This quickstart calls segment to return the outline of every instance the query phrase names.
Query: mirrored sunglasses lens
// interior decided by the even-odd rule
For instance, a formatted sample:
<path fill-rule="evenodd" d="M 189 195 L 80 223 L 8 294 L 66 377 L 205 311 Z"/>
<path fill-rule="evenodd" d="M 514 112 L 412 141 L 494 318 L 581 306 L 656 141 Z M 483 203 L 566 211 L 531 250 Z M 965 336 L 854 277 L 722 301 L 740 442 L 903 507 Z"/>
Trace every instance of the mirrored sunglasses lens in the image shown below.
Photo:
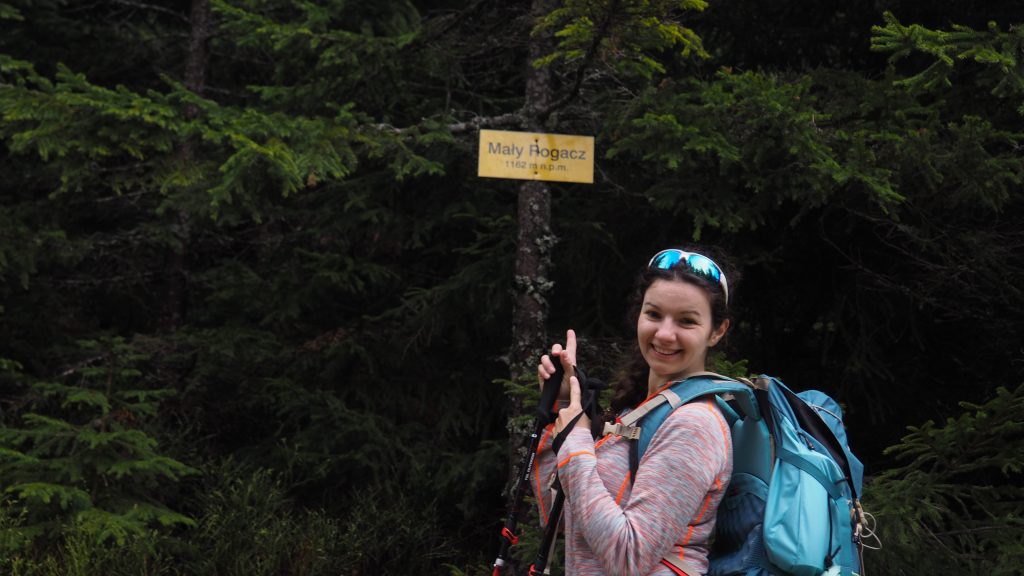
<path fill-rule="evenodd" d="M 721 276 L 721 272 L 717 265 L 710 259 L 700 254 L 691 254 L 687 260 L 687 264 L 695 271 L 711 278 L 716 281 L 720 281 Z"/>
<path fill-rule="evenodd" d="M 660 269 L 667 270 L 679 262 L 682 256 L 681 252 L 677 250 L 666 250 L 656 255 L 649 266 Z"/>

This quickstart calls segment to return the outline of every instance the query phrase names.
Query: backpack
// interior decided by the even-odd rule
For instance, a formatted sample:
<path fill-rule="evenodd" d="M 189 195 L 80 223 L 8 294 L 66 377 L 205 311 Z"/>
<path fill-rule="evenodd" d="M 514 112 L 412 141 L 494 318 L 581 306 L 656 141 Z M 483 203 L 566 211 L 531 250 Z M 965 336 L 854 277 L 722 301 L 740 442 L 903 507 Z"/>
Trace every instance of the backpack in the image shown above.
<path fill-rule="evenodd" d="M 675 383 L 621 418 L 618 424 L 608 424 L 604 430 L 631 439 L 630 469 L 634 478 L 644 453 L 656 430 L 674 409 L 697 398 L 712 395 L 731 428 L 734 466 L 728 490 L 720 505 L 712 548 L 709 554 L 709 576 L 805 576 L 862 574 L 861 537 L 864 516 L 859 503 L 864 467 L 848 447 L 840 408 L 833 399 L 818 391 L 794 393 L 776 378 L 761 376 L 744 383 L 712 373 L 701 373 Z M 694 576 L 699 572 L 669 554 L 661 562 L 676 570 Z"/>

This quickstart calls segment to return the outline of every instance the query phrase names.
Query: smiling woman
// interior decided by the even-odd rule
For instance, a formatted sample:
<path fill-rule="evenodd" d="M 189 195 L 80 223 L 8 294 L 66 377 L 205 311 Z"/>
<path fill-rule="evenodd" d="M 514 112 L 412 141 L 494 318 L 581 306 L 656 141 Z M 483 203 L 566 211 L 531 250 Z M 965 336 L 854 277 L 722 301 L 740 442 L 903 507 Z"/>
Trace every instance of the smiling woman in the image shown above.
<path fill-rule="evenodd" d="M 630 441 L 612 432 L 594 442 L 586 415 L 578 416 L 581 412 L 579 382 L 572 375 L 563 380 L 560 400 L 565 406 L 538 450 L 538 470 L 534 487 L 544 519 L 551 497 L 543 482 L 556 472 L 568 504 L 565 510 L 566 574 L 633 574 L 698 576 L 707 572 L 707 556 L 718 508 L 732 472 L 732 444 L 726 423 L 715 402 L 705 398 L 685 404 L 674 411 L 656 431 L 632 475 Z M 637 344 L 635 353 L 618 380 L 609 416 L 613 420 L 638 406 L 668 385 L 704 371 L 709 349 L 719 343 L 729 329 L 727 274 L 718 263 L 725 260 L 717 255 L 715 261 L 701 253 L 674 248 L 657 253 L 640 274 L 630 315 L 636 318 Z M 537 372 L 542 381 L 553 375 L 557 361 L 570 376 L 576 363 L 576 337 L 569 329 L 564 347 L 558 343 L 542 358 Z M 551 437 L 565 437 L 555 453 Z"/>
<path fill-rule="evenodd" d="M 613 414 L 634 407 L 659 387 L 671 380 L 671 372 L 661 373 L 650 364 L 652 357 L 645 351 L 644 334 L 654 320 L 650 315 L 661 316 L 671 311 L 651 308 L 647 305 L 675 307 L 675 313 L 680 316 L 689 303 L 689 315 L 673 318 L 678 323 L 702 322 L 708 331 L 706 346 L 691 343 L 690 347 L 680 350 L 694 353 L 703 350 L 690 369 L 680 370 L 678 374 L 683 376 L 705 369 L 708 349 L 715 346 L 725 338 L 731 324 L 729 284 L 738 285 L 739 273 L 729 265 L 729 260 L 721 251 L 708 247 L 701 247 L 698 252 L 673 248 L 657 253 L 638 277 L 630 305 L 629 318 L 636 318 L 638 346 L 622 366 L 616 380 L 615 389 L 610 408 Z M 656 344 L 663 342 L 676 331 L 668 331 L 667 322 L 658 338 L 653 333 L 648 340 Z M 713 259 L 704 254 L 713 254 Z"/>
<path fill-rule="evenodd" d="M 704 371 L 708 347 L 712 347 L 724 336 L 730 322 L 726 319 L 715 326 L 712 318 L 709 300 L 703 288 L 689 282 L 658 279 L 651 284 L 645 295 L 641 313 L 637 321 L 637 335 L 640 352 L 649 367 L 648 390 L 652 395 L 666 383 L 681 380 L 694 373 Z"/>

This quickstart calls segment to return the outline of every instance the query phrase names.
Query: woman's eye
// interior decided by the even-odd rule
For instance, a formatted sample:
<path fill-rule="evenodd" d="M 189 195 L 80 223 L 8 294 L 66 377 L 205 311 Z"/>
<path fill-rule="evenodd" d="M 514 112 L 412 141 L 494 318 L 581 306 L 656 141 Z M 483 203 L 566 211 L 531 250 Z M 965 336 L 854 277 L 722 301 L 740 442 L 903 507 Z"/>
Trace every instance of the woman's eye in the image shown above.
<path fill-rule="evenodd" d="M 654 320 L 660 319 L 660 314 L 654 311 L 647 311 L 646 314 L 647 317 Z"/>

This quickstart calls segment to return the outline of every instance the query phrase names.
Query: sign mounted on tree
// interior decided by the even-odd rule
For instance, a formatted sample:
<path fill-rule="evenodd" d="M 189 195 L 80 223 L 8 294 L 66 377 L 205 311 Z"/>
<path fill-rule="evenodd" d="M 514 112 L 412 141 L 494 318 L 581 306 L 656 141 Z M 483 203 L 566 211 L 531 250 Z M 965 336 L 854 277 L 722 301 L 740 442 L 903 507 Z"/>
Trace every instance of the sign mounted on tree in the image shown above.
<path fill-rule="evenodd" d="M 594 161 L 594 137 L 587 136 L 518 132 L 491 130 L 480 130 L 478 175 L 482 177 L 585 183 L 593 183 Z"/>

